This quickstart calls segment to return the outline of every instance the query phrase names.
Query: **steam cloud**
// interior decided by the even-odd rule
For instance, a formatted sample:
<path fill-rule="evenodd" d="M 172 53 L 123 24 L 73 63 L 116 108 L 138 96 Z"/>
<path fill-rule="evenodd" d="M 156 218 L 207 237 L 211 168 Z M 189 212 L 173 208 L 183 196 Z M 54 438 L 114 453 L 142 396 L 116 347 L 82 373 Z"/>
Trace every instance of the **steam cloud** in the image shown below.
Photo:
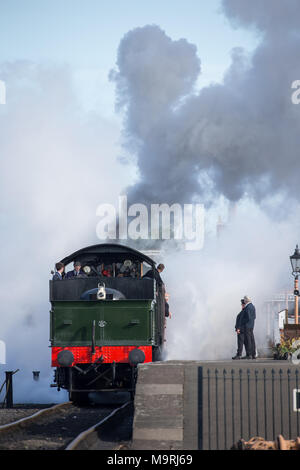
<path fill-rule="evenodd" d="M 45 402 L 66 399 L 66 395 L 48 387 L 53 379 L 49 341 L 49 296 L 48 281 L 51 277 L 50 272 L 56 262 L 81 247 L 98 242 L 95 231 L 96 223 L 95 210 L 100 202 L 116 203 L 120 188 L 127 181 L 123 169 L 115 158 L 119 150 L 116 144 L 119 130 L 115 124 L 107 121 L 97 114 L 84 114 L 73 90 L 72 69 L 66 66 L 42 65 L 19 61 L 14 63 L 1 64 L 0 75 L 7 85 L 7 104 L 0 108 L 0 164 L 1 273 L 0 295 L 1 301 L 1 322 L 0 339 L 6 342 L 7 365 L 0 365 L 0 381 L 4 380 L 4 370 L 20 370 L 14 377 L 14 397 L 16 402 Z M 39 382 L 33 382 L 32 370 L 41 370 Z"/>
<path fill-rule="evenodd" d="M 156 25 L 134 29 L 125 35 L 119 46 L 116 68 L 110 75 L 116 84 L 118 108 L 124 111 L 124 145 L 135 155 L 139 173 L 139 181 L 127 189 L 129 202 L 158 203 L 204 202 L 207 208 L 218 204 L 222 198 L 230 202 L 239 202 L 237 213 L 221 240 L 213 243 L 208 241 L 202 253 L 194 253 L 190 259 L 186 253 L 166 254 L 167 270 L 163 273 L 171 295 L 173 319 L 168 325 L 169 358 L 208 359 L 229 357 L 235 348 L 234 329 L 235 316 L 240 308 L 239 298 L 248 292 L 258 310 L 257 337 L 266 348 L 266 320 L 263 316 L 262 304 L 272 292 L 289 285 L 288 256 L 296 243 L 299 224 L 291 214 L 299 213 L 299 108 L 291 103 L 291 83 L 300 77 L 300 66 L 297 60 L 300 38 L 298 33 L 300 6 L 295 0 L 284 4 L 279 0 L 271 1 L 223 0 L 223 11 L 233 26 L 255 28 L 260 39 L 259 45 L 251 55 L 239 47 L 233 49 L 231 67 L 225 72 L 223 84 L 216 84 L 197 90 L 196 83 L 201 69 L 196 47 L 185 40 L 174 41 Z M 270 220 L 256 204 L 267 210 Z"/>
<path fill-rule="evenodd" d="M 140 179 L 139 183 L 130 188 L 129 195 L 133 201 L 161 201 L 168 202 L 191 201 L 194 197 L 208 202 L 220 194 L 235 202 L 245 195 L 261 202 L 271 193 L 299 199 L 298 151 L 300 141 L 299 126 L 299 108 L 291 103 L 291 83 L 300 76 L 300 65 L 297 57 L 300 45 L 300 38 L 298 33 L 300 5 L 295 0 L 284 4 L 279 0 L 252 1 L 223 0 L 223 9 L 229 20 L 236 25 L 257 28 L 262 39 L 251 57 L 242 48 L 232 50 L 232 64 L 225 74 L 223 84 L 213 84 L 196 92 L 194 87 L 200 71 L 200 63 L 195 46 L 185 40 L 173 41 L 157 26 L 147 26 L 130 31 L 123 39 L 118 50 L 117 69 L 111 74 L 116 83 L 119 106 L 126 110 L 125 131 L 128 147 L 136 153 Z"/>

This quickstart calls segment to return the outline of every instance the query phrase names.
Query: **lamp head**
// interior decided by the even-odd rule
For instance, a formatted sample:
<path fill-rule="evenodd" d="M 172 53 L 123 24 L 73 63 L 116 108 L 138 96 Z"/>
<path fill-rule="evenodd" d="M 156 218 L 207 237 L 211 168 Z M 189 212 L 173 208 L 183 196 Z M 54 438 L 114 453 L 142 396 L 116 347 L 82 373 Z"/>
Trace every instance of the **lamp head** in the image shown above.
<path fill-rule="evenodd" d="M 300 251 L 298 247 L 298 245 L 297 244 L 295 250 L 294 254 L 290 256 L 290 259 L 292 267 L 292 272 L 294 276 L 298 276 L 300 273 Z"/>

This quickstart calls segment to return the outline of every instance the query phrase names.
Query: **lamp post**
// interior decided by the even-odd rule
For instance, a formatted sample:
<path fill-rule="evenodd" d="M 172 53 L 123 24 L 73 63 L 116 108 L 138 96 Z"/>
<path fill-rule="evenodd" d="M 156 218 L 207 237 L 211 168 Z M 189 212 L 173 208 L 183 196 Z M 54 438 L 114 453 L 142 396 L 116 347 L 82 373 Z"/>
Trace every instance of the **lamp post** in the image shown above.
<path fill-rule="evenodd" d="M 296 245 L 295 251 L 293 255 L 290 256 L 290 259 L 292 267 L 292 273 L 294 277 L 294 285 L 295 305 L 294 312 L 295 320 L 295 324 L 298 324 L 298 300 L 299 296 L 298 283 L 298 277 L 300 273 L 300 251 L 298 247 L 298 245 Z"/>

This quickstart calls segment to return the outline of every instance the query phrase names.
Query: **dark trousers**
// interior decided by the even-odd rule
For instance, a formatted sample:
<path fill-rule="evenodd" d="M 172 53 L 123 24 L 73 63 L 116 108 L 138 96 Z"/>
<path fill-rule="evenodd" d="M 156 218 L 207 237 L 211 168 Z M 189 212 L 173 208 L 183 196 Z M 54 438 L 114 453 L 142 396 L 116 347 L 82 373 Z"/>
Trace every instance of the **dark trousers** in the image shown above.
<path fill-rule="evenodd" d="M 253 328 L 245 328 L 245 341 L 246 355 L 248 356 L 255 357 L 256 355 L 256 346 L 253 332 Z"/>
<path fill-rule="evenodd" d="M 237 349 L 237 354 L 238 356 L 242 356 L 243 347 L 245 343 L 245 333 L 243 329 L 240 329 L 240 333 L 237 334 L 237 344 L 238 348 Z"/>

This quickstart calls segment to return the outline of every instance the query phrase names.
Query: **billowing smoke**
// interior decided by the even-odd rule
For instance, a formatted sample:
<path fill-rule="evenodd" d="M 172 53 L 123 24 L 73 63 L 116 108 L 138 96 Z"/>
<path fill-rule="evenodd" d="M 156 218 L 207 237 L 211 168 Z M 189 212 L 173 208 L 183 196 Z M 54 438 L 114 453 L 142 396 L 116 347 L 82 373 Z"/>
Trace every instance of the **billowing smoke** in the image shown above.
<path fill-rule="evenodd" d="M 130 31 L 123 39 L 119 48 L 116 70 L 111 74 L 117 85 L 118 104 L 125 109 L 125 135 L 129 148 L 135 152 L 140 176 L 139 183 L 130 188 L 129 195 L 133 201 L 173 202 L 190 201 L 196 197 L 209 202 L 220 194 L 235 202 L 246 195 L 262 202 L 271 193 L 299 199 L 298 150 L 300 141 L 299 126 L 299 108 L 291 103 L 291 83 L 300 77 L 300 65 L 297 59 L 300 43 L 298 31 L 300 5 L 295 0 L 285 4 L 279 0 L 271 1 L 244 1 L 224 0 L 223 7 L 225 15 L 236 24 L 257 27 L 262 40 L 252 55 L 240 48 L 232 50 L 232 64 L 225 74 L 223 84 L 214 84 L 196 91 L 194 87 L 200 71 L 200 63 L 195 46 L 185 40 L 173 41 L 158 26 L 147 26 Z M 215 37 L 215 48 L 222 38 Z"/>
<path fill-rule="evenodd" d="M 298 0 L 290 0 L 284 4 L 281 0 L 255 0 L 251 2 L 247 2 L 246 0 L 223 0 L 223 10 L 226 16 L 231 20 L 233 25 L 251 27 L 257 28 L 258 30 L 271 36 L 280 37 L 285 37 L 288 35 L 292 37 L 299 27 L 299 20 L 300 6 Z"/>
<path fill-rule="evenodd" d="M 125 127 L 125 140 L 130 150 L 136 154 L 140 180 L 129 192 L 129 201 L 147 203 L 177 201 L 178 193 L 190 201 L 190 195 L 198 191 L 197 176 L 193 170 L 194 163 L 182 149 L 181 137 L 184 132 L 181 119 L 181 111 L 175 111 L 178 107 L 182 108 L 181 101 L 193 91 L 200 69 L 200 62 L 196 53 L 196 47 L 185 40 L 173 41 L 157 26 L 147 26 L 128 32 L 119 46 L 117 65 L 119 70 L 111 72 L 111 77 L 116 83 L 117 87 L 118 107 L 125 107 L 126 114 Z"/>
<path fill-rule="evenodd" d="M 184 40 L 174 41 L 156 25 L 135 29 L 126 34 L 120 44 L 115 70 L 110 73 L 116 84 L 118 108 L 124 111 L 124 144 L 135 156 L 140 180 L 128 188 L 129 203 L 205 203 L 208 221 L 221 200 L 237 202 L 241 205 L 226 232 L 219 240 L 210 240 L 207 233 L 204 249 L 199 253 L 169 253 L 165 259 L 167 266 L 164 277 L 171 295 L 171 306 L 174 316 L 169 325 L 169 357 L 202 358 L 228 357 L 235 349 L 234 321 L 240 307 L 240 298 L 246 294 L 251 296 L 258 309 L 258 336 L 266 347 L 266 323 L 262 316 L 262 303 L 271 293 L 292 283 L 288 270 L 288 257 L 297 241 L 299 223 L 294 219 L 299 209 L 299 191 L 298 150 L 300 142 L 299 123 L 299 108 L 291 102 L 293 80 L 300 79 L 300 65 L 297 59 L 300 43 L 298 31 L 300 7 L 298 2 L 231 0 L 223 0 L 223 11 L 233 25 L 256 29 L 261 40 L 252 55 L 238 47 L 232 50 L 232 64 L 224 74 L 223 82 L 196 90 L 196 80 L 201 84 L 200 61 L 195 46 Z M 215 37 L 215 48 L 222 38 Z"/>

